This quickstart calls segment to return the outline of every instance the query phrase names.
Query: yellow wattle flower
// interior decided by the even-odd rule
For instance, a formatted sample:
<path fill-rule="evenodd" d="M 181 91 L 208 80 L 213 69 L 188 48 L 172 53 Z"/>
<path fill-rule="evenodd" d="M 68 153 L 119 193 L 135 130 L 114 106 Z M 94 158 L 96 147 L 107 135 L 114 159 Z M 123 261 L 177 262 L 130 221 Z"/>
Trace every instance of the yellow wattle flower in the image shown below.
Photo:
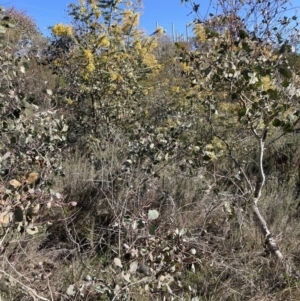
<path fill-rule="evenodd" d="M 97 42 L 98 47 L 106 47 L 110 46 L 110 42 L 109 37 L 105 35 L 101 35 L 98 39 L 98 44 Z"/>
<path fill-rule="evenodd" d="M 90 73 L 92 73 L 95 69 L 95 65 L 93 63 L 89 63 L 86 67 L 86 70 Z"/>
<path fill-rule="evenodd" d="M 194 28 L 193 30 L 197 40 L 200 42 L 204 42 L 206 40 L 206 36 L 205 29 L 202 24 L 195 24 Z"/>
<path fill-rule="evenodd" d="M 94 58 L 93 54 L 90 49 L 86 49 L 85 51 L 84 49 L 84 56 L 87 61 L 92 62 Z"/>
<path fill-rule="evenodd" d="M 72 35 L 72 31 L 73 29 L 71 25 L 67 25 L 60 23 L 55 25 L 52 28 L 52 32 L 55 36 L 62 37 L 68 37 Z"/>

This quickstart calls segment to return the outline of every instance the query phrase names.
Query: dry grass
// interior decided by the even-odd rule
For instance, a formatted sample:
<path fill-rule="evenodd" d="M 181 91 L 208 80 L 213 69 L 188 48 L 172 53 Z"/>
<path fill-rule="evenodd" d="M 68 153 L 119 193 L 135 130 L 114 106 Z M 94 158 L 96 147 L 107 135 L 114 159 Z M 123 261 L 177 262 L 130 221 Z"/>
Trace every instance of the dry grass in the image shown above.
<path fill-rule="evenodd" d="M 63 169 L 66 177 L 56 179 L 55 189 L 63 194 L 62 206 L 53 207 L 47 214 L 51 217 L 52 225 L 48 224 L 36 236 L 24 235 L 12 238 L 2 254 L 2 267 L 11 278 L 9 294 L 2 292 L 3 300 L 34 300 L 26 287 L 34 289 L 37 294 L 52 300 L 123 300 L 126 296 L 132 300 L 172 300 L 203 300 L 207 301 L 254 300 L 299 300 L 299 278 L 298 270 L 300 266 L 299 248 L 300 226 L 298 211 L 297 177 L 289 177 L 283 186 L 276 177 L 267 181 L 260 207 L 282 250 L 292 266 L 292 271 L 289 275 L 283 266 L 263 248 L 264 241 L 245 199 L 240 195 L 228 192 L 225 184 L 217 186 L 213 176 L 200 169 L 193 174 L 182 172 L 178 165 L 171 162 L 161 170 L 158 178 L 148 174 L 137 164 L 126 164 L 126 140 L 117 136 L 106 148 L 95 147 L 90 153 L 81 154 L 78 150 L 65 157 Z M 152 276 L 143 277 L 130 269 L 133 262 L 144 262 L 152 268 Z M 161 215 L 153 222 L 147 220 L 148 209 L 156 209 Z M 74 285 L 75 294 L 71 296 L 66 293 L 69 285 Z M 151 225 L 155 228 L 156 236 L 150 236 L 147 229 Z M 226 210 L 225 202 L 231 203 L 233 209 L 231 213 Z M 114 257 L 122 261 L 122 268 L 114 264 Z M 26 286 L 17 283 L 14 287 L 12 279 L 17 279 Z M 134 222 L 142 228 L 133 228 Z M 130 275 L 130 280 L 126 280 L 126 275 Z M 78 203 L 74 208 L 71 202 Z"/>

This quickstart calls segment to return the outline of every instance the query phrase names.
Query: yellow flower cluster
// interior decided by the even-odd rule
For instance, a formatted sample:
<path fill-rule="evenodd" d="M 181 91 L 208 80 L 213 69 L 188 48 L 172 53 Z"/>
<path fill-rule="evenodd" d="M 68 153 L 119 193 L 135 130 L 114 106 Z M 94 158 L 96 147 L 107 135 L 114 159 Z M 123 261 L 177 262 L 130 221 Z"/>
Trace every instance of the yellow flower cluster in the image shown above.
<path fill-rule="evenodd" d="M 153 68 L 151 67 L 155 67 L 156 64 L 157 66 L 157 61 L 155 57 L 155 56 L 150 53 L 145 53 L 143 57 L 143 63 L 147 65 L 147 66 Z"/>
<path fill-rule="evenodd" d="M 70 37 L 72 34 L 72 26 L 70 25 L 65 25 L 61 23 L 57 24 L 52 27 L 52 34 L 53 32 L 54 36 L 63 37 Z"/>
<path fill-rule="evenodd" d="M 106 47 L 110 46 L 110 42 L 109 37 L 105 35 L 101 35 L 98 39 L 98 47 Z"/>
<path fill-rule="evenodd" d="M 65 102 L 69 105 L 71 105 L 75 102 L 70 98 L 69 98 L 65 97 Z"/>
<path fill-rule="evenodd" d="M 110 72 L 110 77 L 112 81 L 115 81 L 117 78 L 118 77 L 116 73 L 112 72 Z"/>
<path fill-rule="evenodd" d="M 187 64 L 185 63 L 181 63 L 181 66 L 183 71 L 189 73 L 187 72 L 191 72 L 193 68 Z"/>
<path fill-rule="evenodd" d="M 88 64 L 86 65 L 85 69 L 87 73 L 92 73 L 95 69 L 94 60 L 94 56 L 90 49 L 85 49 L 83 54 L 85 59 L 86 60 Z"/>
<path fill-rule="evenodd" d="M 60 67 L 62 64 L 61 60 L 58 58 L 59 59 L 55 59 L 53 63 L 56 67 Z"/>
<path fill-rule="evenodd" d="M 86 71 L 90 73 L 92 73 L 95 69 L 95 65 L 93 63 L 89 63 L 86 67 Z"/>
<path fill-rule="evenodd" d="M 140 13 L 135 13 L 131 10 L 124 10 L 123 13 L 124 20 L 123 21 L 124 24 L 123 25 L 122 31 L 126 34 L 129 34 L 131 30 L 139 24 Z"/>
<path fill-rule="evenodd" d="M 114 72 L 110 72 L 110 77 L 112 81 L 116 81 L 116 82 L 120 83 L 124 80 L 123 79 L 122 75 L 118 74 Z"/>
<path fill-rule="evenodd" d="M 216 137 L 214 137 L 211 142 L 212 142 L 213 147 L 219 150 L 224 150 L 226 149 L 226 145 L 223 141 Z"/>
<path fill-rule="evenodd" d="M 84 49 L 84 55 L 85 59 L 89 62 L 93 62 L 94 58 L 94 57 L 90 49 L 86 49 L 85 51 Z"/>
<path fill-rule="evenodd" d="M 274 89 L 274 86 L 269 76 L 265 76 L 261 78 L 262 87 L 264 91 L 266 91 L 270 89 Z"/>
<path fill-rule="evenodd" d="M 148 52 L 152 52 L 156 47 L 157 49 L 158 44 L 153 38 L 147 46 L 147 48 Z"/>
<path fill-rule="evenodd" d="M 172 86 L 170 90 L 171 93 L 179 93 L 180 91 L 180 87 L 178 86 Z"/>
<path fill-rule="evenodd" d="M 134 45 L 135 49 L 139 50 L 139 51 L 142 55 L 146 55 L 153 52 L 153 50 L 155 50 L 157 48 L 158 44 L 154 38 L 148 37 L 144 39 L 143 38 L 143 43 L 138 44 L 137 42 L 136 47 L 134 43 Z M 136 48 L 140 46 L 140 49 L 138 49 Z"/>
<path fill-rule="evenodd" d="M 119 74 L 117 76 L 117 82 L 121 83 L 123 80 L 123 76 Z"/>
<path fill-rule="evenodd" d="M 194 28 L 193 30 L 196 37 L 197 41 L 202 42 L 204 42 L 206 40 L 206 36 L 205 29 L 202 25 L 203 24 L 195 24 Z"/>
<path fill-rule="evenodd" d="M 88 2 L 90 5 L 93 12 L 96 17 L 96 18 L 100 18 L 102 14 L 101 10 L 99 9 L 97 4 L 96 4 L 95 0 L 88 0 Z"/>
<path fill-rule="evenodd" d="M 99 9 L 95 9 L 94 11 L 94 15 L 95 13 L 96 18 L 100 18 L 102 14 L 102 13 Z"/>
<path fill-rule="evenodd" d="M 140 50 L 142 49 L 142 45 L 140 41 L 135 41 L 133 45 L 134 49 L 139 51 Z"/>
<path fill-rule="evenodd" d="M 86 1 L 84 0 L 79 0 L 80 6 L 80 14 L 83 14 L 87 13 Z"/>

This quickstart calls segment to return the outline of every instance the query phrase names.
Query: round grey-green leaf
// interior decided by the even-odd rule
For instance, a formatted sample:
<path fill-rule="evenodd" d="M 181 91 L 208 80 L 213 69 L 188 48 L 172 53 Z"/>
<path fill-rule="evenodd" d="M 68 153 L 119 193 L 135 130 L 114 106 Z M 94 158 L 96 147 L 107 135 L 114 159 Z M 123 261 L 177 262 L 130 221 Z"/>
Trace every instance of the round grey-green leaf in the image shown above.
<path fill-rule="evenodd" d="M 37 227 L 35 226 L 36 227 L 27 228 L 26 231 L 28 234 L 33 235 L 39 232 Z"/>
<path fill-rule="evenodd" d="M 148 213 L 148 219 L 150 220 L 154 220 L 158 218 L 159 216 L 159 212 L 156 210 L 149 210 Z"/>

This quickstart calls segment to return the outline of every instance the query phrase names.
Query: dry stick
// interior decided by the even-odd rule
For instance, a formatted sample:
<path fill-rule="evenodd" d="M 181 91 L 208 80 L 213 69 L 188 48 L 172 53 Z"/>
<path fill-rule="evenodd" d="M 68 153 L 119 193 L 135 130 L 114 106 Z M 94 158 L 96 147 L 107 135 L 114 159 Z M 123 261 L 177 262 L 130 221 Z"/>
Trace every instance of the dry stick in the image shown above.
<path fill-rule="evenodd" d="M 7 228 L 5 231 L 5 234 L 0 242 L 0 246 L 2 246 L 3 242 L 5 239 L 10 229 L 11 228 Z"/>
<path fill-rule="evenodd" d="M 268 126 L 266 126 L 263 131 L 262 135 L 260 137 L 252 126 L 252 131 L 257 139 L 259 143 L 259 177 L 257 178 L 255 192 L 254 190 L 253 206 L 253 210 L 259 222 L 262 229 L 263 234 L 265 237 L 265 244 L 269 249 L 272 253 L 276 255 L 278 259 L 283 260 L 284 258 L 283 254 L 280 251 L 273 236 L 269 229 L 265 220 L 261 214 L 257 205 L 258 202 L 261 196 L 262 189 L 265 183 L 265 176 L 263 167 L 264 145 L 268 130 Z"/>
<path fill-rule="evenodd" d="M 49 280 L 49 277 L 47 277 L 47 285 L 50 293 L 51 299 L 51 301 L 55 301 L 54 300 L 51 288 Z"/>

